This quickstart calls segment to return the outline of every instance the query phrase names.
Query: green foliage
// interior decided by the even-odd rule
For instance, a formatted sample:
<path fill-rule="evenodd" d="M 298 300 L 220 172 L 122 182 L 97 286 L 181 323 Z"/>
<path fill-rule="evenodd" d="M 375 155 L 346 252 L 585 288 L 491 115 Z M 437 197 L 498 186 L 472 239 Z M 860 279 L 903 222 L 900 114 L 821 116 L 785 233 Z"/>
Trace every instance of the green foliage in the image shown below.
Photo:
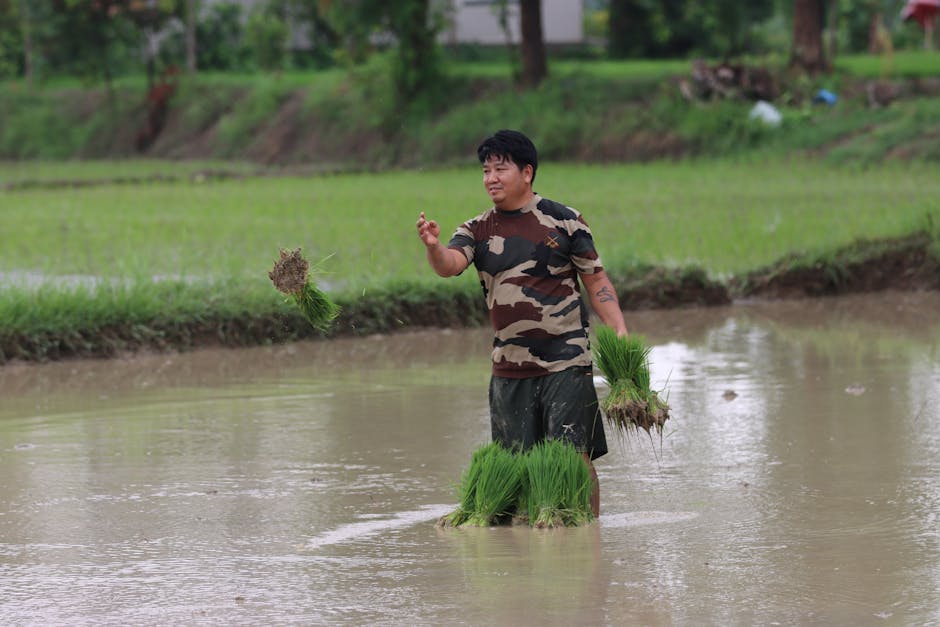
<path fill-rule="evenodd" d="M 936 76 L 938 51 L 916 50 L 907 50 L 881 55 L 865 54 L 843 55 L 838 56 L 835 61 L 836 70 L 855 77 L 876 79 L 919 78 L 928 78 Z"/>
<path fill-rule="evenodd" d="M 238 294 L 225 295 L 234 285 L 226 282 L 209 282 L 189 283 L 181 281 L 154 281 L 141 279 L 126 282 L 84 281 L 61 284 L 47 283 L 37 289 L 22 287 L 6 287 L 0 302 L 0 327 L 6 335 L 47 333 L 54 334 L 67 334 L 71 332 L 91 333 L 111 325 L 146 325 L 157 326 L 168 323 L 180 324 L 205 317 L 207 302 L 221 308 L 214 315 L 252 310 L 268 310 L 276 298 L 259 298 L 262 294 L 248 290 Z"/>
<path fill-rule="evenodd" d="M 244 30 L 242 24 L 242 8 L 240 4 L 232 2 L 219 2 L 207 7 L 206 14 L 196 25 L 197 50 L 197 67 L 201 70 L 245 70 L 248 65 L 248 51 L 244 41 Z M 182 35 L 180 35 L 178 47 L 182 51 Z"/>
<path fill-rule="evenodd" d="M 740 153 L 761 144 L 764 139 L 771 136 L 775 129 L 749 117 L 749 104 L 746 108 L 739 103 L 723 100 L 707 103 L 694 103 L 690 106 L 685 102 L 674 98 L 661 100 L 654 115 L 660 125 L 671 126 L 687 141 L 692 152 L 696 154 L 721 155 Z"/>
<path fill-rule="evenodd" d="M 94 125 L 86 125 L 84 120 L 74 118 L 74 111 L 54 99 L 33 91 L 11 88 L 0 92 L 0 119 L 4 120 L 0 128 L 0 153 L 16 159 L 66 159 L 78 153 L 90 138 L 95 129 Z M 100 115 L 106 115 L 108 111 L 99 111 Z M 63 96 L 70 97 L 70 92 L 64 92 Z"/>
<path fill-rule="evenodd" d="M 39 288 L 6 286 L 0 293 L 0 364 L 12 359 L 42 360 L 70 356 L 106 356 L 143 347 L 183 349 L 208 336 L 232 345 L 254 344 L 304 336 L 282 327 L 291 326 L 289 309 L 269 291 L 224 281 L 209 282 L 157 281 L 142 277 L 127 281 L 89 281 L 85 280 L 58 284 L 49 281 Z"/>
<path fill-rule="evenodd" d="M 609 0 L 609 53 L 612 58 L 684 57 L 691 54 L 714 56 L 726 56 L 758 51 L 756 43 L 750 35 L 754 26 L 772 17 L 775 7 L 774 0 L 764 0 L 742 3 L 735 0 L 707 0 L 699 2 L 655 2 L 648 0 Z"/>
<path fill-rule="evenodd" d="M 43 68 L 45 74 L 63 74 L 80 77 L 86 80 L 102 80 L 109 83 L 116 75 L 144 69 L 144 31 L 161 31 L 176 9 L 174 0 L 159 0 L 149 3 L 142 3 L 129 0 L 112 0 L 105 2 L 88 2 L 84 0 L 39 0 L 19 5 L 29 7 L 23 24 L 30 32 L 37 64 Z"/>
<path fill-rule="evenodd" d="M 217 157 L 231 157 L 242 153 L 245 147 L 253 138 L 253 133 L 276 115 L 279 107 L 290 95 L 293 90 L 293 86 L 280 81 L 277 76 L 266 76 L 257 80 L 255 89 L 250 91 L 218 121 L 218 135 L 219 141 Z"/>
<path fill-rule="evenodd" d="M 0 80 L 6 80 L 22 76 L 24 63 L 23 55 L 24 37 L 24 28 L 27 24 L 22 15 L 22 3 L 14 1 L 0 2 Z"/>
<path fill-rule="evenodd" d="M 352 3 L 330 3 L 325 16 L 339 34 L 343 35 L 346 41 L 346 52 L 350 61 L 357 64 L 365 61 L 371 51 L 372 38 L 390 34 L 393 39 L 394 53 L 392 57 L 391 72 L 394 88 L 395 105 L 398 109 L 425 108 L 428 99 L 440 97 L 443 92 L 439 87 L 439 80 L 443 77 L 440 52 L 436 37 L 443 24 L 441 11 L 428 0 L 406 0 L 392 3 L 379 0 L 360 0 Z"/>
<path fill-rule="evenodd" d="M 283 17 L 272 11 L 262 7 L 251 12 L 245 24 L 245 42 L 248 53 L 262 70 L 272 70 L 283 69 L 287 58 L 286 47 L 289 34 L 289 28 Z"/>

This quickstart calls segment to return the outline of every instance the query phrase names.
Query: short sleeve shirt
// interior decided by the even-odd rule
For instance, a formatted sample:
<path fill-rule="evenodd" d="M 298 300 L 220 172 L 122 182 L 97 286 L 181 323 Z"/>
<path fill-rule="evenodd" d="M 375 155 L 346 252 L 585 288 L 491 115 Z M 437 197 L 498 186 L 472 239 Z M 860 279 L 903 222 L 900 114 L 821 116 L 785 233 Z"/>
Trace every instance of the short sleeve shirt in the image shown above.
<path fill-rule="evenodd" d="M 603 269 L 590 229 L 577 210 L 536 195 L 520 210 L 508 211 L 492 208 L 459 226 L 448 244 L 449 248 L 460 250 L 477 269 L 495 335 L 492 355 L 494 375 L 512 378 L 540 376 L 572 367 L 591 365 L 591 358 L 588 340 L 588 312 L 580 293 L 578 273 L 593 274 Z"/>

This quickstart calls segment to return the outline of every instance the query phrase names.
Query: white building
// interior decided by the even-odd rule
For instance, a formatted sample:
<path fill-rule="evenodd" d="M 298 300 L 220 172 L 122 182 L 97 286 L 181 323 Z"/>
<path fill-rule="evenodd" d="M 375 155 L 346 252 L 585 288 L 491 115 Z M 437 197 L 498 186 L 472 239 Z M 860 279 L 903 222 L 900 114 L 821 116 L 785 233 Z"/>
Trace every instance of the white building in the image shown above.
<path fill-rule="evenodd" d="M 440 36 L 441 43 L 456 44 L 507 45 L 507 32 L 500 24 L 500 7 L 506 5 L 506 24 L 511 43 L 516 44 L 521 42 L 519 7 L 519 0 L 432 0 L 432 5 L 442 6 L 447 17 L 447 24 Z M 543 36 L 547 45 L 579 44 L 584 42 L 583 20 L 584 0 L 542 0 Z M 210 5 L 222 3 L 240 4 L 245 16 L 257 5 L 261 4 L 266 0 L 202 0 L 200 4 L 203 11 Z"/>
<path fill-rule="evenodd" d="M 441 34 L 442 41 L 451 44 L 468 43 L 486 45 L 505 45 L 508 33 L 511 43 L 518 44 L 521 40 L 519 6 L 518 0 L 505 1 L 507 30 L 501 24 L 500 8 L 504 3 L 497 0 L 447 0 L 450 5 L 448 26 Z M 584 42 L 583 18 L 584 0 L 542 0 L 542 24 L 544 40 L 547 45 L 579 44 Z"/>

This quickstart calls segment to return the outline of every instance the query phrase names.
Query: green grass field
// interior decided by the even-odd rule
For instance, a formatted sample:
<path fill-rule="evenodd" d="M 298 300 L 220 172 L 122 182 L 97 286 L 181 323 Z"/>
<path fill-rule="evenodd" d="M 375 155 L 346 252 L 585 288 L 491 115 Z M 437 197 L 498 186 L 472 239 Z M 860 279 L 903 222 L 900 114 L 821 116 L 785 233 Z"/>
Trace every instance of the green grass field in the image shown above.
<path fill-rule="evenodd" d="M 128 278 L 149 276 L 263 281 L 280 248 L 301 247 L 312 262 L 319 261 L 333 290 L 359 290 L 398 281 L 437 281 L 426 266 L 413 226 L 419 210 L 440 221 L 447 236 L 455 226 L 488 206 L 477 167 L 457 169 L 307 177 L 256 178 L 222 181 L 107 185 L 70 189 L 33 189 L 0 194 L 4 228 L 0 233 L 0 270 L 6 274 L 33 273 L 51 278 L 77 275 Z M 581 210 L 595 231 L 601 252 L 612 269 L 636 261 L 675 267 L 697 264 L 716 276 L 740 273 L 771 263 L 790 252 L 827 250 L 855 240 L 904 234 L 926 226 L 928 214 L 940 219 L 940 181 L 931 165 L 893 163 L 868 169 L 838 167 L 807 161 L 746 162 L 691 161 L 673 164 L 595 166 L 546 163 L 539 168 L 536 188 L 540 193 Z M 149 172 L 186 173 L 191 165 L 125 164 L 142 177 Z M 101 179 L 114 172 L 112 164 L 85 164 L 68 175 Z M 0 166 L 0 178 L 6 178 L 8 166 Z"/>

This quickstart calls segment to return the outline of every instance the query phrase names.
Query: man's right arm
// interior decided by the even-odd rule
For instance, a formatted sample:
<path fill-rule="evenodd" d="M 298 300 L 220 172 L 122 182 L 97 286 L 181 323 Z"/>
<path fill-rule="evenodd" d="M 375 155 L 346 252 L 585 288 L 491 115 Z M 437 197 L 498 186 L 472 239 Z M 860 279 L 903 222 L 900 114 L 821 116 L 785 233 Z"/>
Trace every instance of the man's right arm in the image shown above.
<path fill-rule="evenodd" d="M 429 263 L 438 275 L 445 277 L 455 276 L 461 273 L 469 265 L 467 260 L 463 253 L 455 249 L 448 248 L 438 242 L 438 245 L 427 246 L 427 256 Z"/>

